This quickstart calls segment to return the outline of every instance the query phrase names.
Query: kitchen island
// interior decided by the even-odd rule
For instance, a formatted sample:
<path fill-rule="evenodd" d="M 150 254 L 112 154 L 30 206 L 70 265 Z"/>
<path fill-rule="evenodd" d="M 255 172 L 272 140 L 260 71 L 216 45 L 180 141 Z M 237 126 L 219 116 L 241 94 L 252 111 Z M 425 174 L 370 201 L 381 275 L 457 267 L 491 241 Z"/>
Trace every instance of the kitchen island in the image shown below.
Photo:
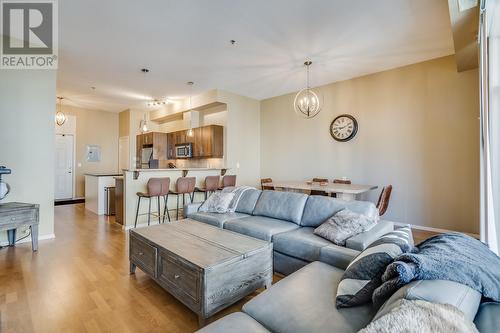
<path fill-rule="evenodd" d="M 181 177 L 196 177 L 196 187 L 204 187 L 204 181 L 206 176 L 220 175 L 221 177 L 227 172 L 228 168 L 173 168 L 171 169 L 131 169 L 123 171 L 124 192 L 123 196 L 124 200 L 123 202 L 124 208 L 123 229 L 133 228 L 135 221 L 136 212 L 138 199 L 137 192 L 147 192 L 147 183 L 150 178 L 155 178 L 170 177 L 170 190 L 175 190 L 176 180 Z M 137 225 L 147 225 L 147 219 L 148 205 L 147 200 L 142 200 Z M 175 212 L 176 206 L 175 196 L 169 196 L 167 207 L 171 213 Z M 195 202 L 202 202 L 205 196 L 201 193 L 195 193 Z M 156 202 L 152 202 L 152 212 L 157 213 L 157 206 Z M 157 223 L 157 219 L 151 218 L 151 223 Z M 163 202 L 161 199 L 161 207 L 160 211 L 163 212 Z M 173 219 L 176 214 L 170 214 Z"/>
<path fill-rule="evenodd" d="M 105 214 L 106 200 L 107 197 L 106 188 L 111 187 L 115 187 L 115 176 L 121 176 L 121 173 L 111 172 L 109 173 L 89 173 L 85 174 L 85 209 L 89 210 L 99 215 Z"/>

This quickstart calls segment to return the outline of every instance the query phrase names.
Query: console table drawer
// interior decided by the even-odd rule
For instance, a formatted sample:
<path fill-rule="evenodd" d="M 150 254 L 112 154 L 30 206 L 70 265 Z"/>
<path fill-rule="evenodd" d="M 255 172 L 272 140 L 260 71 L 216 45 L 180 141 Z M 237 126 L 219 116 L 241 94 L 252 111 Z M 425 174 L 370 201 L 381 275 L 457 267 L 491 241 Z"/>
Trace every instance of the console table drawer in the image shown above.
<path fill-rule="evenodd" d="M 130 238 L 130 257 L 134 263 L 138 266 L 145 272 L 154 277 L 156 277 L 156 269 L 157 253 L 157 249 L 136 237 L 132 236 Z"/>
<path fill-rule="evenodd" d="M 8 211 L 0 214 L 0 224 L 3 225 L 10 224 L 14 224 L 31 223 L 36 222 L 37 218 L 36 209 L 28 209 L 24 210 Z"/>
<path fill-rule="evenodd" d="M 158 279 L 162 282 L 168 285 L 173 286 L 176 290 L 184 295 L 183 301 L 192 307 L 199 308 L 200 298 L 200 271 L 194 267 L 192 267 L 181 260 L 169 254 L 162 252 L 160 252 L 159 260 L 160 259 L 158 274 Z"/>

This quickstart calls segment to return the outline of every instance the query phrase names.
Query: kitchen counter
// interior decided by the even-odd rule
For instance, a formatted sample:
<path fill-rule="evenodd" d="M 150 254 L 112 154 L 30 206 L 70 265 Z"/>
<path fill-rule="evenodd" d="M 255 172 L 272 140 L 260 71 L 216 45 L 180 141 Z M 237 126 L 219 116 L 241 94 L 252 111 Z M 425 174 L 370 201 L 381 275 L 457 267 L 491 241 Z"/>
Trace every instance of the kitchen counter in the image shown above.
<path fill-rule="evenodd" d="M 197 171 L 216 170 L 227 170 L 230 168 L 169 168 L 165 169 L 124 169 L 124 171 L 134 172 L 135 171 L 144 172 L 148 172 L 167 171 Z"/>
<path fill-rule="evenodd" d="M 123 176 L 123 174 L 121 173 L 112 172 L 110 173 L 85 173 L 85 176 L 103 177 L 110 177 L 119 176 Z"/>

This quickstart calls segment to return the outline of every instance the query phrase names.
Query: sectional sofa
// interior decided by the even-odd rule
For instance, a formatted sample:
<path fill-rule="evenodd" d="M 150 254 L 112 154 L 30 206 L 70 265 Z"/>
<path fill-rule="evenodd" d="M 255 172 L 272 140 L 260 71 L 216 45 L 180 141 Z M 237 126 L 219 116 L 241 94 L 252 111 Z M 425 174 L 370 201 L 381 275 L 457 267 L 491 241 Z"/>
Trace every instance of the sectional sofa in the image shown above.
<path fill-rule="evenodd" d="M 351 308 L 337 309 L 335 305 L 336 290 L 345 268 L 352 259 L 372 242 L 384 234 L 393 230 L 392 222 L 381 221 L 372 229 L 348 240 L 345 247 L 337 246 L 315 235 L 312 230 L 327 218 L 344 208 L 368 215 L 376 214 L 376 207 L 370 202 L 346 202 L 326 197 L 284 192 L 249 190 L 244 193 L 234 213 L 219 214 L 198 212 L 199 204 L 190 204 L 185 207 L 185 215 L 196 220 L 230 230 L 273 242 L 275 271 L 289 275 L 244 305 L 241 312 L 233 313 L 201 329 L 200 333 L 221 333 L 318 332 L 352 333 L 358 331 L 390 311 L 405 299 L 413 300 L 417 299 L 454 305 L 473 321 L 480 332 L 489 333 L 500 332 L 500 303 L 481 302 L 481 294 L 466 286 L 455 282 L 438 280 L 428 281 L 415 281 L 401 288 L 379 308 L 369 304 Z"/>
<path fill-rule="evenodd" d="M 251 189 L 243 193 L 234 212 L 221 214 L 215 213 L 198 212 L 200 203 L 191 204 L 184 206 L 184 213 L 185 217 L 260 239 L 272 242 L 274 251 L 274 271 L 288 275 L 314 261 L 320 261 L 339 268 L 345 268 L 353 258 L 375 240 L 384 234 L 393 230 L 393 222 L 380 221 L 371 229 L 348 239 L 345 246 L 338 246 L 314 234 L 314 229 L 330 217 L 341 210 L 347 208 L 352 211 L 378 219 L 378 210 L 372 202 L 356 201 L 348 202 L 325 196 L 309 196 L 301 193 L 274 191 L 263 191 Z"/>

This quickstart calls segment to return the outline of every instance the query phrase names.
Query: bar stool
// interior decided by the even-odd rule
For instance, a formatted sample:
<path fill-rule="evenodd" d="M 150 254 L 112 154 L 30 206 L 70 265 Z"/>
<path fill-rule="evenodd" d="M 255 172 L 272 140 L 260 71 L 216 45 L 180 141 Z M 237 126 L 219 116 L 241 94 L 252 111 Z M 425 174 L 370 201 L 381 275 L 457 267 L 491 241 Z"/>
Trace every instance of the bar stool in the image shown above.
<path fill-rule="evenodd" d="M 335 184 L 341 184 L 350 185 L 352 184 L 351 180 L 345 179 L 334 179 L 333 182 Z M 335 193 L 331 193 L 332 197 L 336 198 L 337 196 L 337 194 Z"/>
<path fill-rule="evenodd" d="M 191 202 L 193 202 L 194 191 L 196 182 L 196 178 L 194 177 L 179 177 L 176 182 L 176 190 L 174 191 L 170 191 L 169 193 L 177 196 L 177 201 L 176 210 L 177 208 L 176 218 L 178 221 L 179 217 L 179 195 L 182 195 L 182 203 L 184 208 L 185 202 L 185 194 L 188 194 L 188 198 L 189 197 Z"/>
<path fill-rule="evenodd" d="M 264 178 L 262 179 L 261 180 L 261 189 L 264 190 L 274 190 L 274 186 L 268 185 L 269 184 L 270 184 L 274 181 L 270 178 Z"/>
<path fill-rule="evenodd" d="M 324 191 L 318 190 L 311 190 L 310 196 L 311 195 L 317 195 L 324 196 L 328 196 L 328 193 Z M 320 178 L 313 178 L 312 181 L 314 183 L 324 183 L 324 182 L 328 183 L 328 179 Z"/>
<path fill-rule="evenodd" d="M 138 200 L 134 228 L 136 228 L 139 214 L 140 204 L 142 198 L 148 198 L 149 200 L 148 221 L 148 227 L 150 224 L 151 214 L 151 199 L 157 197 L 158 211 L 158 223 L 161 223 L 160 196 L 164 197 L 165 207 L 168 200 L 168 194 L 170 183 L 170 178 L 166 177 L 164 178 L 152 178 L 148 180 L 147 187 L 147 192 L 137 192 Z M 164 215 L 163 220 L 164 222 Z"/>
<path fill-rule="evenodd" d="M 222 186 L 220 189 L 227 187 L 232 187 L 236 186 L 236 175 L 224 175 L 222 181 Z"/>
<path fill-rule="evenodd" d="M 213 193 L 219 189 L 220 177 L 221 176 L 207 176 L 205 179 L 205 186 L 204 188 L 200 188 L 196 187 L 195 190 L 197 192 L 201 192 L 205 194 L 205 200 L 207 200 L 208 196 Z"/>

